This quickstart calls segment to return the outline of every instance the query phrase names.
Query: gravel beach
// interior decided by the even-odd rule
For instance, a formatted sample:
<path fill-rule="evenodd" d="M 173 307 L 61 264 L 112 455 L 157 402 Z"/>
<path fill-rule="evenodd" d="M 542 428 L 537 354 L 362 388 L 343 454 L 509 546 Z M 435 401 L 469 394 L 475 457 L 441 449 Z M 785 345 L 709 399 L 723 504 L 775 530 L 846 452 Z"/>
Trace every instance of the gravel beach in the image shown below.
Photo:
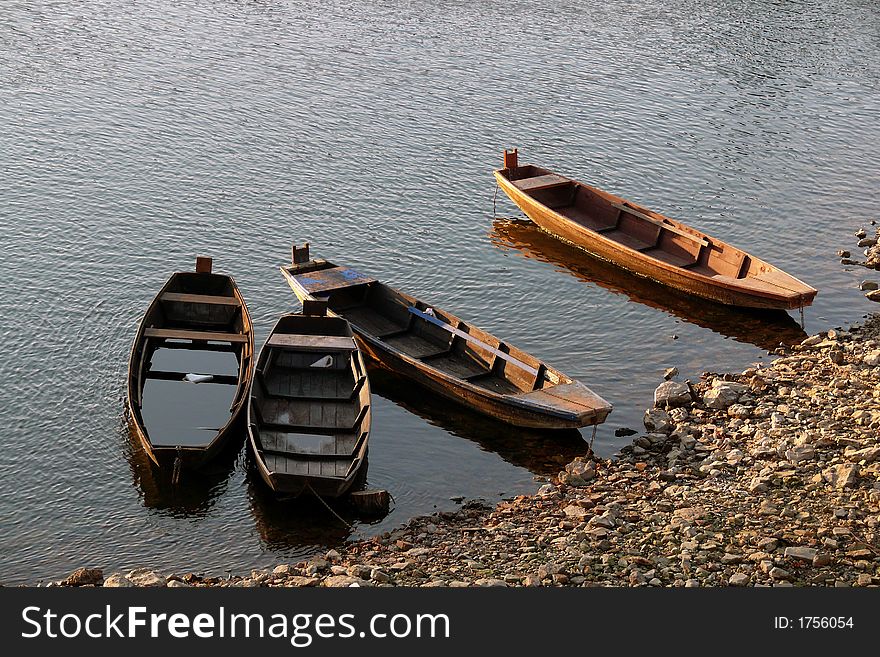
<path fill-rule="evenodd" d="M 654 407 L 645 411 L 645 429 L 613 459 L 577 458 L 531 496 L 520 496 L 491 507 L 479 502 L 465 503 L 460 510 L 416 518 L 394 531 L 329 551 L 324 557 L 227 578 L 164 574 L 145 569 L 107 575 L 96 569 L 80 569 L 55 586 L 229 586 L 244 587 L 453 586 L 876 586 L 880 578 L 880 314 L 847 332 L 829 330 L 788 348 L 778 348 L 776 360 L 733 374 L 705 373 L 698 382 L 664 381 L 657 388 Z"/>

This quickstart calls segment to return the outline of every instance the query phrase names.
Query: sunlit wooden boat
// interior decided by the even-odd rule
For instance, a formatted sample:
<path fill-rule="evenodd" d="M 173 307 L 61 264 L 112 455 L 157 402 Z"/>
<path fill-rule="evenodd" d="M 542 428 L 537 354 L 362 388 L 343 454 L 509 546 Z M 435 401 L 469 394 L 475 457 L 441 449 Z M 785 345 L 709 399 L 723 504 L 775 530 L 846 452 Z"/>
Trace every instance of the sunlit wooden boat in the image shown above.
<path fill-rule="evenodd" d="M 773 309 L 797 309 L 810 305 L 817 293 L 816 289 L 746 252 L 674 220 L 596 188 L 533 165 L 518 166 L 517 150 L 504 153 L 504 167 L 494 172 L 498 185 L 527 216 L 545 231 L 586 251 L 634 273 L 685 292 L 733 306 Z"/>
<path fill-rule="evenodd" d="M 334 313 L 348 320 L 359 339 L 363 352 L 384 366 L 416 381 L 437 394 L 466 405 L 491 417 L 516 426 L 551 429 L 575 428 L 602 423 L 611 410 L 611 405 L 588 388 L 531 355 L 466 322 L 451 314 L 351 269 L 320 259 L 310 260 L 307 245 L 294 249 L 293 264 L 280 269 L 299 300 L 325 299 Z"/>
<path fill-rule="evenodd" d="M 277 493 L 296 496 L 308 491 L 323 497 L 339 497 L 349 492 L 365 473 L 371 418 L 371 395 L 364 363 L 348 322 L 337 316 L 326 316 L 326 303 L 306 300 L 302 315 L 285 315 L 279 319 L 259 354 L 248 409 L 249 440 L 261 478 Z"/>
<path fill-rule="evenodd" d="M 236 422 L 244 406 L 251 380 L 254 346 L 252 326 L 245 302 L 232 276 L 213 274 L 211 258 L 198 258 L 195 272 L 181 272 L 173 274 L 150 304 L 139 326 L 131 351 L 128 371 L 127 400 L 132 427 L 151 460 L 161 466 L 198 467 L 215 456 L 240 429 Z M 224 371 L 217 371 L 220 360 L 227 366 Z"/>

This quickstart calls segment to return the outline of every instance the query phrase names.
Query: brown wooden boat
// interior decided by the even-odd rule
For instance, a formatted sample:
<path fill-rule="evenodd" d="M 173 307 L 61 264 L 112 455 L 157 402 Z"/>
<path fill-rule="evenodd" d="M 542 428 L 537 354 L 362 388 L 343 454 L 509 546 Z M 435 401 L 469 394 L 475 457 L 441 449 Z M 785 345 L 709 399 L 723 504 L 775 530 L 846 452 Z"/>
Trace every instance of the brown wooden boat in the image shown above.
<path fill-rule="evenodd" d="M 463 404 L 494 418 L 516 426 L 550 429 L 566 429 L 598 424 L 604 421 L 612 406 L 583 384 L 570 378 L 535 357 L 444 311 L 351 269 L 320 259 L 310 260 L 307 245 L 293 250 L 293 264 L 280 269 L 299 300 L 324 299 L 333 312 L 349 321 L 365 354 L 390 369 L 415 380 L 437 394 Z"/>
<path fill-rule="evenodd" d="M 533 165 L 518 166 L 517 150 L 504 152 L 504 167 L 494 172 L 498 185 L 527 216 L 545 231 L 586 251 L 636 274 L 685 292 L 733 306 L 773 309 L 796 309 L 811 305 L 817 290 L 754 256 L 686 225 L 596 188 Z"/>
<path fill-rule="evenodd" d="M 248 409 L 249 440 L 260 476 L 276 493 L 297 496 L 308 490 L 322 497 L 341 497 L 364 477 L 371 423 L 371 395 L 364 362 L 348 322 L 339 317 L 326 315 L 326 303 L 306 300 L 302 315 L 285 315 L 279 319 L 259 354 Z"/>
<path fill-rule="evenodd" d="M 161 467 L 177 463 L 186 467 L 199 467 L 219 453 L 233 435 L 250 386 L 253 362 L 254 342 L 251 322 L 244 299 L 231 276 L 211 273 L 211 258 L 197 258 L 196 272 L 180 272 L 172 275 L 148 307 L 136 334 L 129 360 L 127 398 L 133 429 L 151 460 Z"/>

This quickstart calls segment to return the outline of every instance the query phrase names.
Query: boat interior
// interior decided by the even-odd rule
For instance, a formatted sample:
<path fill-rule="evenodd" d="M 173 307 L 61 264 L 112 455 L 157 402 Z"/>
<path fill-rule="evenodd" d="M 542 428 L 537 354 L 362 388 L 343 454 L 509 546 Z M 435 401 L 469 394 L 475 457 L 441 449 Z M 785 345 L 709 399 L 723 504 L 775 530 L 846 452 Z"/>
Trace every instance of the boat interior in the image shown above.
<path fill-rule="evenodd" d="M 280 319 L 260 356 L 251 393 L 252 429 L 257 432 L 265 466 L 274 473 L 308 476 L 345 478 L 357 468 L 369 433 L 370 421 L 369 387 L 350 328 L 344 320 L 335 317 L 288 315 Z"/>
<path fill-rule="evenodd" d="M 505 171 L 512 184 L 531 198 L 566 218 L 611 240 L 669 265 L 723 281 L 734 282 L 747 287 L 772 293 L 803 292 L 803 286 L 790 276 L 730 245 L 710 239 L 704 234 L 649 210 L 536 166 L 528 165 Z"/>
<path fill-rule="evenodd" d="M 245 391 L 238 389 L 239 383 L 249 372 L 252 349 L 250 342 L 250 321 L 232 282 L 228 276 L 206 273 L 183 272 L 172 276 L 145 318 L 143 337 L 134 354 L 137 364 L 135 388 L 138 409 L 151 444 L 155 447 L 171 446 L 206 447 L 230 418 L 241 402 Z M 164 400 L 162 404 L 152 404 L 152 398 Z M 168 408 L 178 409 L 173 413 Z"/>
<path fill-rule="evenodd" d="M 315 294 L 326 295 L 330 309 L 347 320 L 361 332 L 370 335 L 412 358 L 454 377 L 501 395 L 514 395 L 536 391 L 564 382 L 559 374 L 534 357 L 459 319 L 372 279 L 346 275 L 347 268 L 326 263 L 322 277 L 328 284 Z M 333 279 L 336 287 L 329 287 Z"/>

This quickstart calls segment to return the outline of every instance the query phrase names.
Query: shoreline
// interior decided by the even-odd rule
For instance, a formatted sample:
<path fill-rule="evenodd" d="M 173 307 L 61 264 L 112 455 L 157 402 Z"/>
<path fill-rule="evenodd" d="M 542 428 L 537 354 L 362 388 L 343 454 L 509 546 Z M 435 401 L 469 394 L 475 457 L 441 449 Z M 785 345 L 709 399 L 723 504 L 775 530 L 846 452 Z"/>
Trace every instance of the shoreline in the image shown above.
<path fill-rule="evenodd" d="M 880 313 L 847 332 L 830 330 L 776 352 L 780 357 L 733 374 L 704 373 L 698 383 L 667 381 L 657 388 L 654 408 L 646 410 L 645 429 L 614 459 L 578 457 L 533 495 L 519 496 L 492 506 L 470 501 L 457 510 L 416 517 L 390 532 L 346 544 L 320 557 L 228 578 L 165 574 L 142 568 L 105 577 L 99 569 L 80 569 L 53 586 L 231 586 L 235 587 L 368 586 L 875 586 L 880 584 Z"/>

